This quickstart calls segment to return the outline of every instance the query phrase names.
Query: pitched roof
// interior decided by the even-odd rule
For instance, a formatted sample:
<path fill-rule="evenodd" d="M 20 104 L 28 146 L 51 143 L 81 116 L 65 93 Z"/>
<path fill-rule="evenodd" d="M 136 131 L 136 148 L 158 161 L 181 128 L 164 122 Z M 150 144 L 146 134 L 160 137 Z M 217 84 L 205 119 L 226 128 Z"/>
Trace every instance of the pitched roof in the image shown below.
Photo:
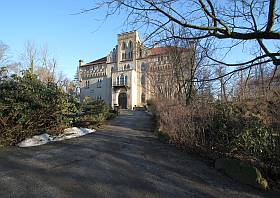
<path fill-rule="evenodd" d="M 93 65 L 102 64 L 107 62 L 107 56 L 106 56 L 104 57 L 103 57 L 99 59 L 92 61 L 81 66 L 88 66 Z"/>
<path fill-rule="evenodd" d="M 158 47 L 156 48 L 151 48 L 150 50 L 151 54 L 149 55 L 155 56 L 153 55 L 158 55 L 167 53 L 169 49 L 168 47 Z"/>
<path fill-rule="evenodd" d="M 190 51 L 192 49 L 190 48 L 185 48 L 174 46 L 164 46 L 166 47 L 161 47 L 151 48 L 150 51 L 150 56 L 154 56 L 159 55 L 167 54 L 171 52 L 176 49 L 176 50 L 180 50 L 186 52 L 186 51 Z"/>

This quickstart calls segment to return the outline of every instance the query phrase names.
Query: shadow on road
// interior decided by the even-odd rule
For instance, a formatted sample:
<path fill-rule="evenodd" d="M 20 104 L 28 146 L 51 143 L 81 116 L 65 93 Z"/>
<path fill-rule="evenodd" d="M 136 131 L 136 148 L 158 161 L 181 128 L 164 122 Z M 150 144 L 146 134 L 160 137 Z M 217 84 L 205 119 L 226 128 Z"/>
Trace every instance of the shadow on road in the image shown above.
<path fill-rule="evenodd" d="M 226 177 L 204 163 L 186 154 L 179 151 L 174 146 L 160 143 L 151 131 L 151 117 L 144 112 L 139 111 L 123 114 L 110 122 L 104 127 L 93 134 L 74 139 L 31 148 L 10 148 L 0 151 L 0 197 L 125 197 L 239 197 L 273 197 L 273 194 L 267 194 L 247 186 L 241 185 Z"/>

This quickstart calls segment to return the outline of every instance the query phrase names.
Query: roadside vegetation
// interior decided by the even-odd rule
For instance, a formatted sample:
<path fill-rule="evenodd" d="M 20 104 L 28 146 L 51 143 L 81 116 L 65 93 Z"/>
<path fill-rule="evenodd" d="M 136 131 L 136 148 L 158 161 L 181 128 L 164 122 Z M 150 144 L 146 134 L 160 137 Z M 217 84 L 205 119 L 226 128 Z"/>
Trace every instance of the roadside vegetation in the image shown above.
<path fill-rule="evenodd" d="M 20 73 L 14 71 L 12 66 L 16 65 L 4 60 L 7 47 L 0 45 L 1 52 L 0 61 L 2 60 L 2 65 L 0 68 L 0 146 L 6 146 L 15 145 L 21 141 L 32 136 L 47 133 L 50 135 L 57 135 L 63 132 L 64 129 L 75 126 L 92 128 L 100 125 L 106 120 L 109 115 L 109 108 L 102 100 L 86 100 L 79 103 L 78 95 L 75 91 L 76 86 L 74 82 L 70 82 L 65 78 L 63 78 L 61 74 L 57 77 L 54 71 L 57 62 L 52 59 L 48 60 L 44 52 L 42 57 L 38 56 L 35 48 L 29 45 L 26 51 L 29 58 L 27 62 L 27 68 L 22 70 Z"/>
<path fill-rule="evenodd" d="M 175 100 L 171 100 L 167 101 L 158 99 L 150 103 L 158 121 L 158 134 L 161 139 L 177 146 L 178 147 L 190 152 L 203 153 L 201 155 L 214 159 L 224 156 L 234 157 L 248 162 L 262 168 L 270 176 L 274 175 L 279 177 L 280 169 L 280 154 L 279 121 L 275 119 L 280 117 L 278 109 L 280 108 L 279 97 L 280 92 L 275 92 L 270 100 L 244 101 L 235 101 L 223 102 L 219 100 L 214 100 L 202 101 L 198 99 L 193 101 L 187 106 Z"/>
<path fill-rule="evenodd" d="M 37 76 L 27 71 L 21 76 L 13 75 L 12 77 L 6 78 L 0 80 L 0 145 L 2 146 L 15 145 L 26 138 L 45 133 L 52 135 L 57 135 L 62 132 L 65 128 L 75 126 L 92 128 L 100 125 L 105 121 L 109 114 L 108 106 L 102 101 L 87 101 L 79 103 L 78 99 L 68 94 L 60 87 L 53 83 L 48 83 L 46 84 L 39 80 Z"/>

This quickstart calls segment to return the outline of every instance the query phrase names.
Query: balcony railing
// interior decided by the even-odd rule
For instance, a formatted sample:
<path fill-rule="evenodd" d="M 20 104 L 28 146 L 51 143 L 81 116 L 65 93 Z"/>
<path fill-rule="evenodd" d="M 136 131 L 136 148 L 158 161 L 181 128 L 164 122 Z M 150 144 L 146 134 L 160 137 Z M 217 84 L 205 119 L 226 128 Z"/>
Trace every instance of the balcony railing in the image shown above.
<path fill-rule="evenodd" d="M 122 82 L 116 83 L 118 82 L 113 82 L 113 85 L 111 86 L 126 86 L 127 88 L 128 84 L 129 83 Z"/>

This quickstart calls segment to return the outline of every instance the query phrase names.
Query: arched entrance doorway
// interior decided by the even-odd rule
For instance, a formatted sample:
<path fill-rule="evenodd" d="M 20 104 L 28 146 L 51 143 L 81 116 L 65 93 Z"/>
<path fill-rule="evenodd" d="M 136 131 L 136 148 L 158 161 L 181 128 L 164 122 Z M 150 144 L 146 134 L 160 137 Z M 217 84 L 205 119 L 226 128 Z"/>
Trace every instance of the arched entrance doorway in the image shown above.
<path fill-rule="evenodd" d="M 120 108 L 125 109 L 127 109 L 127 94 L 125 93 L 120 93 L 118 97 L 118 103 L 120 107 Z"/>

